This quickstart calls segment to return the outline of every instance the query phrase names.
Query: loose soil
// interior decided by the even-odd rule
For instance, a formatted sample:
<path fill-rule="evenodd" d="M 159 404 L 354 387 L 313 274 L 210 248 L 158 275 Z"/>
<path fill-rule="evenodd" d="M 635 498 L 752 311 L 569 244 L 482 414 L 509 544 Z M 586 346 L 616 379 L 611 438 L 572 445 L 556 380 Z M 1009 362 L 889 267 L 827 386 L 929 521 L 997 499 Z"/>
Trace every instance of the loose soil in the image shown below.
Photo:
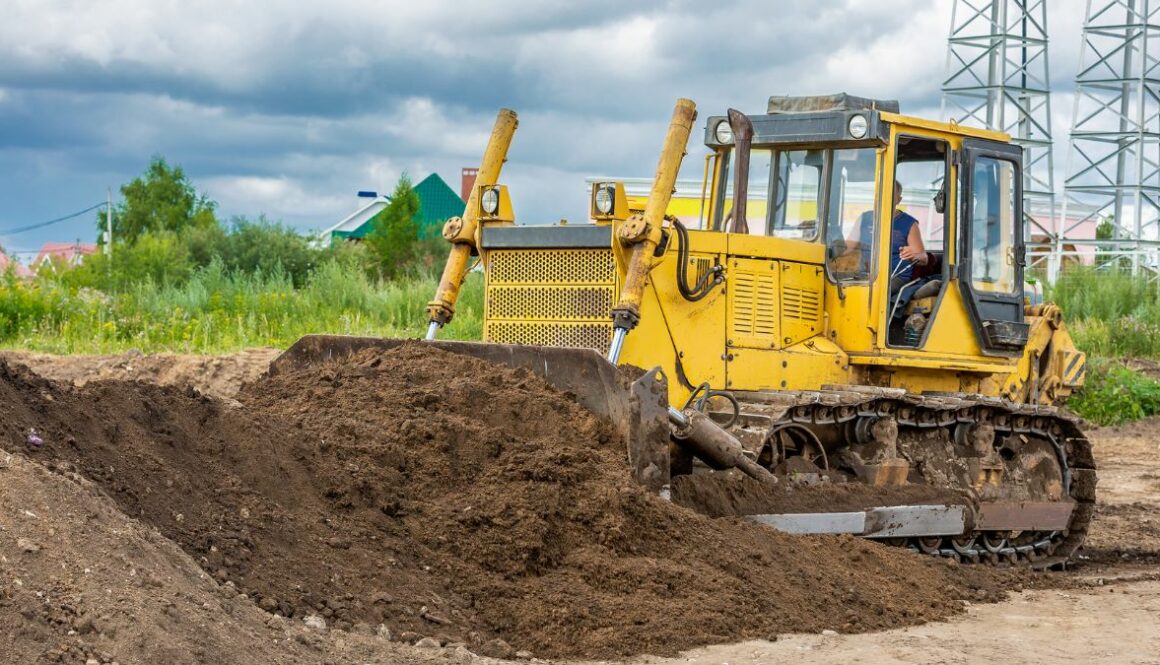
<path fill-rule="evenodd" d="M 961 611 L 963 600 L 996 600 L 1029 575 L 954 565 L 847 537 L 795 537 L 760 528 L 736 518 L 712 519 L 649 494 L 631 481 L 621 443 L 608 426 L 529 374 L 412 344 L 385 352 L 368 350 L 343 362 L 256 380 L 237 393 L 236 402 L 213 399 L 192 388 L 99 380 L 79 387 L 55 383 L 0 362 L 0 446 L 62 475 L 92 483 L 141 528 L 177 545 L 199 568 L 181 573 L 187 583 L 246 595 L 245 607 L 287 617 L 290 624 L 338 627 L 325 644 L 294 642 L 312 650 L 336 649 L 333 635 L 359 636 L 379 625 L 396 640 L 456 643 L 498 657 L 523 648 L 538 656 L 616 657 L 639 653 L 669 654 L 698 645 L 829 629 L 851 633 L 942 619 Z M 139 640 L 107 654 L 127 662 L 154 661 Z M 0 552 L 14 562 L 37 556 L 0 531 Z M 79 541 L 75 557 L 139 556 L 131 546 L 90 551 Z M 160 624 L 173 640 L 198 641 L 197 625 Z M 55 598 L 69 593 L 85 599 L 95 591 L 59 577 Z M 69 624 L 48 620 L 44 629 L 63 641 Z M 7 647 L 20 657 L 37 649 L 18 639 Z M 229 657 L 205 651 L 205 662 L 231 662 Z M 159 576 L 164 594 L 180 593 Z M 77 527 L 61 519 L 61 536 Z M 6 481 L 0 493 L 19 497 Z M 247 650 L 233 658 L 252 663 Z"/>
<path fill-rule="evenodd" d="M 0 663 L 136 663 L 145 664 L 244 663 L 256 665 L 333 662 L 381 662 L 419 664 L 458 662 L 453 651 L 424 651 L 389 642 L 370 630 L 326 633 L 266 613 L 231 585 L 220 585 L 211 579 L 187 553 L 149 526 L 126 516 L 99 487 L 72 472 L 54 472 L 25 455 L 0 452 Z"/>
<path fill-rule="evenodd" d="M 79 385 L 98 380 L 141 381 L 154 384 L 190 387 L 211 396 L 233 398 L 243 382 L 255 380 L 264 373 L 270 363 L 280 352 L 274 349 L 254 348 L 223 356 L 213 356 L 182 354 L 145 354 L 133 350 L 114 355 L 87 355 L 65 356 L 19 351 L 0 351 L 0 357 L 12 364 L 26 365 L 41 376 L 57 381 Z"/>

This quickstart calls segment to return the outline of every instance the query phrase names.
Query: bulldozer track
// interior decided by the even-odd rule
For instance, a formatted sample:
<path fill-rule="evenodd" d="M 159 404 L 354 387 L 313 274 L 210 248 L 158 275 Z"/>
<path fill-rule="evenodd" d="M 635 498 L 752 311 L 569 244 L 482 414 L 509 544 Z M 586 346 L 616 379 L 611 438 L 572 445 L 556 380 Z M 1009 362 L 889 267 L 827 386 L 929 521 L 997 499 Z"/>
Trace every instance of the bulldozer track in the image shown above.
<path fill-rule="evenodd" d="M 1000 399 L 961 394 L 910 394 L 900 389 L 865 387 L 826 388 L 810 391 L 735 392 L 741 403 L 738 428 L 767 427 L 771 432 L 790 423 L 810 427 L 841 425 L 862 418 L 894 417 L 900 429 L 921 430 L 943 428 L 952 433 L 956 425 L 986 423 L 994 427 L 997 442 L 1001 435 L 1019 434 L 1041 438 L 1051 443 L 1061 470 L 1064 493 L 1075 503 L 1065 531 L 1022 533 L 1015 538 L 1004 532 L 972 531 L 957 537 L 941 537 L 897 539 L 892 544 L 907 546 L 924 553 L 958 559 L 964 563 L 981 563 L 1026 565 L 1038 568 L 1059 567 L 1067 564 L 1085 540 L 1094 511 L 1096 476 L 1090 441 L 1083 435 L 1076 417 L 1056 407 L 1015 403 Z"/>

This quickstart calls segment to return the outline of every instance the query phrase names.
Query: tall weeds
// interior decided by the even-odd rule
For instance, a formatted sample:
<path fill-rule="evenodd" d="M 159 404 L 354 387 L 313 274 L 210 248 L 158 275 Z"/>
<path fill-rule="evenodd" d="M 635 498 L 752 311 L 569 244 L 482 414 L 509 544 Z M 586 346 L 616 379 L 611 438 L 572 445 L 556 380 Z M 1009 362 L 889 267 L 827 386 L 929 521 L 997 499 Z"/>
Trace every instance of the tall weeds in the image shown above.
<path fill-rule="evenodd" d="M 1080 348 L 1092 355 L 1119 357 L 1123 356 L 1160 357 L 1160 283 L 1118 272 L 1098 272 L 1091 269 L 1080 268 L 1066 271 L 1052 288 L 1048 289 L 1047 298 L 1062 307 L 1068 327 Z"/>
<path fill-rule="evenodd" d="M 9 277 L 0 282 L 0 346 L 61 353 L 106 353 L 127 350 L 214 353 L 256 346 L 286 347 L 304 334 L 321 333 L 418 338 L 426 328 L 425 306 L 435 292 L 437 278 L 429 276 L 401 278 L 393 281 L 371 280 L 365 272 L 334 260 L 318 266 L 298 289 L 286 272 L 230 272 L 219 261 L 196 270 L 181 284 L 160 283 L 147 278 L 110 293 L 67 284 L 62 280 L 45 277 L 26 283 Z M 442 332 L 444 338 L 479 339 L 482 327 L 482 281 L 479 275 L 471 275 L 462 289 L 454 321 Z"/>

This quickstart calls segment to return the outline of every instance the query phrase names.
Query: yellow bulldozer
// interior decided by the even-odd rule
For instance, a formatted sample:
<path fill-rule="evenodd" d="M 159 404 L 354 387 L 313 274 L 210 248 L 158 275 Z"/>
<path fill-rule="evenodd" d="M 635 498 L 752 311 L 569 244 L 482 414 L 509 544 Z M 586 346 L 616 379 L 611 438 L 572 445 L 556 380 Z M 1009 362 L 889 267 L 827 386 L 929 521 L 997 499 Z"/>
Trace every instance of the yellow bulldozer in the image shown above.
<path fill-rule="evenodd" d="M 452 246 L 435 298 L 428 307 L 431 345 L 530 370 L 618 425 L 627 443 L 627 459 L 638 481 L 663 495 L 678 476 L 735 469 L 767 485 L 860 483 L 881 490 L 882 504 L 863 509 L 750 515 L 755 522 L 796 533 L 851 533 L 969 562 L 986 561 L 1048 566 L 1066 563 L 1082 543 L 1093 511 L 1096 476 L 1089 444 L 1075 418 L 1058 407 L 1084 380 L 1085 356 L 1073 345 L 1058 307 L 1026 299 L 1022 151 L 1004 134 L 901 115 L 897 103 L 844 95 L 770 98 L 765 114 L 729 113 L 708 118 L 703 132 L 706 155 L 698 218 L 684 220 L 666 214 L 697 113 L 691 100 L 678 100 L 647 201 L 635 208 L 619 182 L 598 182 L 591 188 L 590 223 L 517 224 L 500 172 L 517 125 L 515 112 L 501 110 L 463 216 L 449 220 L 442 233 Z M 436 342 L 439 329 L 453 319 L 459 288 L 477 259 L 485 281 L 483 341 Z M 399 341 L 318 335 L 303 338 L 274 363 L 272 370 Z M 892 503 L 890 491 L 916 485 L 940 488 L 966 500 Z"/>

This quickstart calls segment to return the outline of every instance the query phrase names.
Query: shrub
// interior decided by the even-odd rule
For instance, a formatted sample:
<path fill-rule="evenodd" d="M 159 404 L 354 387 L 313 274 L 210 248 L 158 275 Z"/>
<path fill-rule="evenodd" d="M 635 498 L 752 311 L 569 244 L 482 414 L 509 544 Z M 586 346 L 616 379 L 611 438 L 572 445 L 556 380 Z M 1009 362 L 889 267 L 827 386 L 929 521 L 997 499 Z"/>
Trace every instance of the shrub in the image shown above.
<path fill-rule="evenodd" d="M 1144 375 L 1122 366 L 1113 361 L 1092 358 L 1088 364 L 1088 374 L 1086 384 L 1082 391 L 1068 402 L 1068 406 L 1082 417 L 1101 425 L 1116 425 L 1160 413 L 1160 383 Z"/>
<path fill-rule="evenodd" d="M 85 287 L 106 290 L 118 290 L 140 281 L 151 281 L 159 283 L 179 283 L 188 278 L 195 266 L 185 236 L 172 232 L 145 233 L 133 244 L 115 245 L 111 258 L 102 252 L 85 256 L 80 265 L 72 269 L 50 274 L 41 273 L 41 277 L 62 282 L 73 287 Z"/>
<path fill-rule="evenodd" d="M 399 180 L 387 206 L 370 220 L 371 230 L 365 238 L 365 242 L 369 245 L 373 254 L 377 257 L 379 270 L 386 277 L 394 277 L 414 268 L 420 236 L 420 229 L 417 217 L 420 206 L 420 200 L 413 188 L 408 176 L 404 174 Z"/>
<path fill-rule="evenodd" d="M 282 269 L 298 287 L 305 283 L 310 272 L 314 268 L 320 252 L 310 247 L 308 240 L 293 229 L 280 223 L 271 222 L 260 216 L 255 222 L 242 217 L 234 217 L 229 234 L 224 236 L 220 253 L 227 269 L 246 273 L 270 273 Z"/>
<path fill-rule="evenodd" d="M 1092 355 L 1118 357 L 1129 356 L 1160 357 L 1160 286 L 1143 276 L 1134 277 L 1128 273 L 1119 271 L 1099 271 L 1089 268 L 1074 268 L 1065 272 L 1056 283 L 1049 288 L 1046 297 L 1062 307 L 1067 325 L 1079 347 Z"/>

